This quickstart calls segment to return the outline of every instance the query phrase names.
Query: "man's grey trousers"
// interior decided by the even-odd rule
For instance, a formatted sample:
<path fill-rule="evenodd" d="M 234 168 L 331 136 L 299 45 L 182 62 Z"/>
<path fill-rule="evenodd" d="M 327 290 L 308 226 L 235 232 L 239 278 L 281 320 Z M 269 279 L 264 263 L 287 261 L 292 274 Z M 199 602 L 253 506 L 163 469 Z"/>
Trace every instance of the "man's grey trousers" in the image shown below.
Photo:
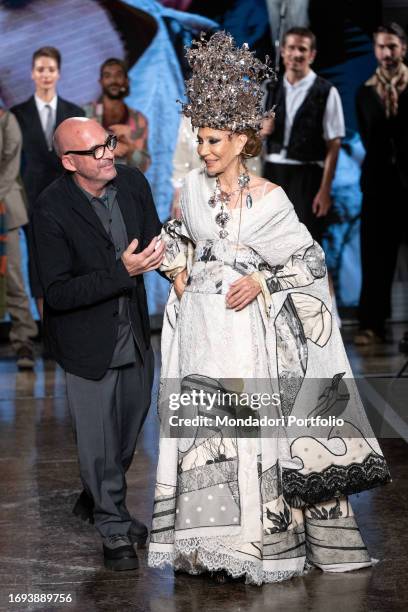
<path fill-rule="evenodd" d="M 143 364 L 137 352 L 137 362 L 127 365 L 109 369 L 101 380 L 88 380 L 66 372 L 67 394 L 78 450 L 80 473 L 84 487 L 93 498 L 95 505 L 94 513 L 95 525 L 102 537 L 117 534 L 126 534 L 130 528 L 131 518 L 126 506 L 126 472 L 132 461 L 138 435 L 142 427 L 150 405 L 154 367 L 153 350 L 149 349 Z"/>

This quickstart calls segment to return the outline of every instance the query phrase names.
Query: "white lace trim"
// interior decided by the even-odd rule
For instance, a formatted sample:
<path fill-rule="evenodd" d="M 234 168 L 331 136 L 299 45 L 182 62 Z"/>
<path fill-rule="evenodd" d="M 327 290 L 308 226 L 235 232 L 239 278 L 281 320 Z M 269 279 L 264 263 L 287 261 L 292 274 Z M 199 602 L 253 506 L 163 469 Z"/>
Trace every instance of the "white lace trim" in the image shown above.
<path fill-rule="evenodd" d="M 245 575 L 247 584 L 260 585 L 264 583 L 280 582 L 307 573 L 312 567 L 306 561 L 302 570 L 282 570 L 268 571 L 264 570 L 262 560 L 256 561 L 235 557 L 232 550 L 220 543 L 219 539 L 194 537 L 194 538 L 178 540 L 171 552 L 155 551 L 149 550 L 148 559 L 148 566 L 162 569 L 166 566 L 170 566 L 175 570 L 180 570 L 192 574 L 198 574 L 208 571 L 215 571 L 224 570 L 235 579 Z"/>

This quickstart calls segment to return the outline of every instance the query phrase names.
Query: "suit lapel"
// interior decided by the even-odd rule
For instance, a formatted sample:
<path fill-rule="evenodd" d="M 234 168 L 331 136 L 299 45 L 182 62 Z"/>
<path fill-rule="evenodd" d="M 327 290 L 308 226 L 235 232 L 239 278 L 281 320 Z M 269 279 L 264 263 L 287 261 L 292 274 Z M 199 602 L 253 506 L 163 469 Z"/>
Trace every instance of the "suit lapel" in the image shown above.
<path fill-rule="evenodd" d="M 67 118 L 64 100 L 62 99 L 58 96 L 57 98 L 56 119 L 56 128 L 63 121 Z"/>
<path fill-rule="evenodd" d="M 73 211 L 95 229 L 103 238 L 109 242 L 113 242 L 105 230 L 102 223 L 90 204 L 85 195 L 75 183 L 74 179 L 67 175 L 65 177 L 71 197 L 71 204 Z"/>
<path fill-rule="evenodd" d="M 36 105 L 34 95 L 28 100 L 28 110 L 29 118 L 31 125 L 31 129 L 34 136 L 40 147 L 44 149 L 48 152 L 48 149 L 41 123 L 40 117 Z"/>
<path fill-rule="evenodd" d="M 116 178 L 113 183 L 117 189 L 117 201 L 122 214 L 126 229 L 129 243 L 136 237 L 139 241 L 137 251 L 139 251 L 141 247 L 140 234 L 140 228 L 137 217 L 136 208 L 137 208 L 132 195 L 125 186 L 119 184 L 118 178 Z"/>
<path fill-rule="evenodd" d="M 139 241 L 137 251 L 141 250 L 141 234 L 140 227 L 137 216 L 137 207 L 134 198 L 125 185 L 117 177 L 112 181 L 117 189 L 117 201 L 122 214 L 127 233 L 129 243 L 136 237 Z M 75 182 L 70 176 L 66 175 L 66 179 L 71 196 L 71 201 L 72 209 L 96 230 L 104 238 L 109 242 L 113 242 L 105 230 L 100 220 L 86 197 L 75 183 Z"/>

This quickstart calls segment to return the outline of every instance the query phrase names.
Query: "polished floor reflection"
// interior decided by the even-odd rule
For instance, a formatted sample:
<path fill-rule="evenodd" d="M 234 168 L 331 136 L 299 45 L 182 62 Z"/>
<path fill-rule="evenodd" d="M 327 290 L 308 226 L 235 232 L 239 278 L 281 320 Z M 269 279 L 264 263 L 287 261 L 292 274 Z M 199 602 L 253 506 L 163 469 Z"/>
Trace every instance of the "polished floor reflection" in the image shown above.
<path fill-rule="evenodd" d="M 316 570 L 301 578 L 260 588 L 242 584 L 219 586 L 206 577 L 174 576 L 171 571 L 150 570 L 146 566 L 146 551 L 140 551 L 141 568 L 139 572 L 110 573 L 103 568 L 100 541 L 94 529 L 74 518 L 70 511 L 80 489 L 75 450 L 67 410 L 63 372 L 52 363 L 37 357 L 35 372 L 19 373 L 6 344 L 0 347 L 0 459 L 1 481 L 0 512 L 0 611 L 25 610 L 125 611 L 178 612 L 207 611 L 211 612 L 266 611 L 360 612 L 365 611 L 387 612 L 408 610 L 408 528 L 407 505 L 408 498 L 407 443 L 401 439 L 384 440 L 382 445 L 392 471 L 393 481 L 390 485 L 351 498 L 362 533 L 372 556 L 380 560 L 375 568 L 347 574 L 329 575 Z M 154 405 L 145 426 L 128 479 L 129 505 L 131 512 L 149 524 L 150 518 L 158 440 L 158 431 Z M 395 341 L 386 345 L 358 351 L 347 342 L 348 352 L 357 373 L 392 374 L 402 366 L 405 358 L 398 353 L 397 341 L 404 331 L 403 326 L 394 326 Z M 19 593 L 72 594 L 73 603 L 11 603 L 11 596 Z M 154 336 L 154 345 L 158 356 L 159 336 Z M 344 331 L 346 342 L 352 331 Z"/>

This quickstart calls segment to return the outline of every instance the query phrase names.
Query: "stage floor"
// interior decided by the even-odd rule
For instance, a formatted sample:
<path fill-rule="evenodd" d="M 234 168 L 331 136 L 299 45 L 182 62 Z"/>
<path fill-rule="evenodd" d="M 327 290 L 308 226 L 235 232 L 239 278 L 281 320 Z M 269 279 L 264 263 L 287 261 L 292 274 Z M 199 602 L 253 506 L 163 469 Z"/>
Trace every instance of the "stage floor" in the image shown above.
<path fill-rule="evenodd" d="M 80 490 L 75 448 L 67 410 L 63 372 L 54 364 L 38 357 L 34 373 L 18 373 L 8 345 L 0 346 L 0 459 L 1 481 L 0 512 L 0 611 L 43 610 L 108 611 L 194 612 L 282 611 L 295 612 L 361 612 L 366 611 L 385 612 L 408 610 L 408 527 L 407 504 L 408 499 L 407 440 L 389 439 L 381 441 L 394 481 L 385 487 L 354 496 L 351 500 L 364 539 L 371 555 L 380 561 L 374 568 L 345 574 L 324 574 L 317 569 L 306 576 L 278 584 L 266 585 L 261 588 L 239 584 L 216 585 L 207 577 L 174 576 L 171 571 L 149 570 L 146 564 L 146 550 L 139 551 L 141 569 L 137 572 L 109 572 L 103 568 L 100 539 L 92 527 L 73 517 L 71 509 Z M 128 506 L 133 514 L 149 524 L 151 515 L 158 440 L 158 430 L 155 409 L 152 405 L 128 479 Z M 395 341 L 383 346 L 358 351 L 350 344 L 352 329 L 344 330 L 348 353 L 356 373 L 385 375 L 398 371 L 405 359 L 398 352 L 398 341 L 407 327 L 395 324 L 393 331 Z M 11 603 L 11 596 L 19 593 L 72 595 L 72 603 Z M 159 336 L 155 335 L 152 340 L 158 357 Z M 159 365 L 156 369 L 156 389 Z"/>

